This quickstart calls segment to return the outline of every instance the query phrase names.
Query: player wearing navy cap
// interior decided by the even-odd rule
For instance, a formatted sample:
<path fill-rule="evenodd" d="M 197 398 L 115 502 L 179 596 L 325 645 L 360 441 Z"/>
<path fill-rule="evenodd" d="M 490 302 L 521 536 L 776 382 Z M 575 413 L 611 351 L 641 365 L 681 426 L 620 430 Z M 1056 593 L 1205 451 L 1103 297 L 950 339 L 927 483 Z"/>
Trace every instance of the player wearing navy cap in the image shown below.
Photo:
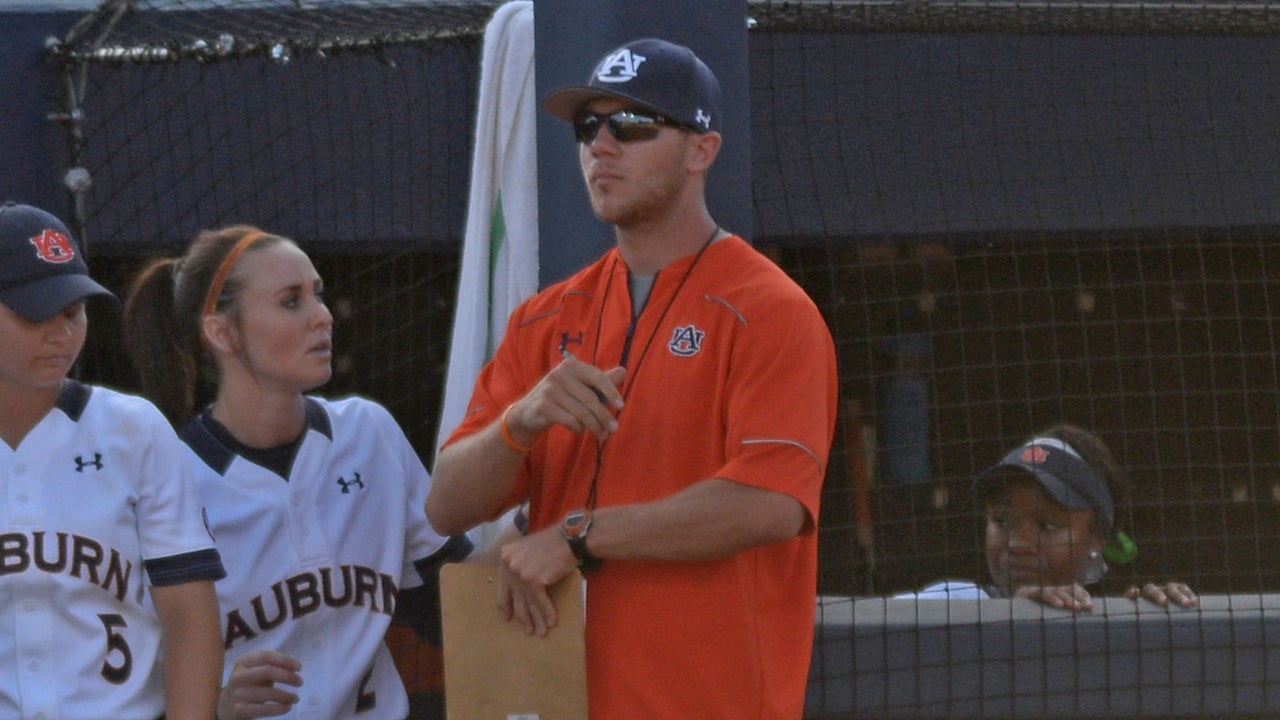
<path fill-rule="evenodd" d="M 330 380 L 333 318 L 323 300 L 323 282 L 306 254 L 291 240 L 244 225 L 201 233 L 181 258 L 156 260 L 136 278 L 125 310 L 126 338 L 146 390 L 182 429 L 207 506 L 210 526 L 226 558 L 228 576 L 217 584 L 229 670 L 218 707 L 221 720 L 277 716 L 317 720 L 355 717 L 402 720 L 409 712 L 407 695 L 383 638 L 396 611 L 418 608 L 428 637 L 438 631 L 438 566 L 465 556 L 472 547 L 465 537 L 449 538 L 434 532 L 422 509 L 431 478 L 389 411 L 362 397 L 331 400 L 305 394 Z M 197 412 L 194 402 L 201 364 L 213 371 L 214 402 Z"/>
<path fill-rule="evenodd" d="M 79 247 L 61 221 L 37 208 L 9 203 L 0 207 L 0 439 L 0 613 L 6 630 L 0 633 L 0 717 L 155 720 L 158 716 L 207 720 L 213 713 L 222 663 L 213 580 L 223 575 L 219 556 L 201 516 L 201 502 L 191 475 L 188 453 L 160 412 L 144 399 L 77 382 L 66 377 L 86 341 L 86 299 L 115 296 L 90 278 Z"/>

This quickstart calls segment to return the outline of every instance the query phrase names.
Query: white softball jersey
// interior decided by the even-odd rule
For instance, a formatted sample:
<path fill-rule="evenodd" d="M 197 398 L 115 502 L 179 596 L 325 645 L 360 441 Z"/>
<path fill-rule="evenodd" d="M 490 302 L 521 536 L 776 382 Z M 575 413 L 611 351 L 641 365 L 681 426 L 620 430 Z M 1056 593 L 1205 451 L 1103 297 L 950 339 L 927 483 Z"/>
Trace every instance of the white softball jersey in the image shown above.
<path fill-rule="evenodd" d="M 306 427 L 286 478 L 243 457 L 219 438 L 203 414 L 183 427 L 180 434 L 200 459 L 195 471 L 213 534 L 226 564 L 227 576 L 216 584 L 221 612 L 228 676 L 237 658 L 253 650 L 274 649 L 299 659 L 304 686 L 294 689 L 301 699 L 284 718 L 347 718 L 403 720 L 409 713 L 407 694 L 383 639 L 394 613 L 399 589 L 422 586 L 424 573 L 437 573 L 439 563 L 463 557 L 471 547 L 464 537 L 453 539 L 435 533 L 425 515 L 424 504 L 430 481 L 428 472 L 388 410 L 362 397 L 332 400 L 307 397 Z"/>
<path fill-rule="evenodd" d="M 162 586 L 222 577 L 219 555 L 202 518 L 200 496 L 193 482 L 189 453 L 160 412 L 145 399 L 67 380 L 56 406 L 13 448 L 0 441 L 0 519 L 0 623 L 0 717 L 45 720 L 157 719 L 164 713 L 161 628 L 145 589 L 151 585 Z"/>

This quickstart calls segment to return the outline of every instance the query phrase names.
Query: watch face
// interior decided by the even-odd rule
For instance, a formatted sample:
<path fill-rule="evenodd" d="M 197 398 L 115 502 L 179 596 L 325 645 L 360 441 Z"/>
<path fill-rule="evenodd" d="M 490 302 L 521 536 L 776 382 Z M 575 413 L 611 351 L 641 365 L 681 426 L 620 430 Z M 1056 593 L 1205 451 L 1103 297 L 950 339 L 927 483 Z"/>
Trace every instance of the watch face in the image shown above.
<path fill-rule="evenodd" d="M 565 532 L 572 536 L 577 536 L 585 534 L 590 525 L 590 517 L 584 510 L 574 510 L 567 514 L 562 522 L 562 526 Z"/>

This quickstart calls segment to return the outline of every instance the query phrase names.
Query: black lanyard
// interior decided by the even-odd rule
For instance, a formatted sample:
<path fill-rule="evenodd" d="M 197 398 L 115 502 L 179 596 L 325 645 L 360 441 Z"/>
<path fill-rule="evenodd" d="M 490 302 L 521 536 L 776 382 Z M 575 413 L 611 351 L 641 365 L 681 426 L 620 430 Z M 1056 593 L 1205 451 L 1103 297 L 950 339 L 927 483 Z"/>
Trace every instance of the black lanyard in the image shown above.
<path fill-rule="evenodd" d="M 661 313 L 651 333 L 644 344 L 634 367 L 628 369 L 628 378 L 623 393 L 624 407 L 629 394 L 636 385 L 639 371 L 662 324 L 702 256 L 721 230 L 717 225 L 698 251 Z M 598 364 L 598 354 L 607 302 L 618 260 L 616 256 L 603 294 L 598 318 L 593 356 L 593 363 Z M 596 462 L 585 507 L 591 511 L 595 508 L 598 484 L 603 460 L 604 442 L 597 441 L 596 452 Z M 648 295 L 644 304 L 638 308 L 634 308 L 626 332 L 620 364 L 626 368 L 631 349 L 634 332 L 640 316 L 647 304 Z M 653 286 L 657 286 L 656 275 Z"/>

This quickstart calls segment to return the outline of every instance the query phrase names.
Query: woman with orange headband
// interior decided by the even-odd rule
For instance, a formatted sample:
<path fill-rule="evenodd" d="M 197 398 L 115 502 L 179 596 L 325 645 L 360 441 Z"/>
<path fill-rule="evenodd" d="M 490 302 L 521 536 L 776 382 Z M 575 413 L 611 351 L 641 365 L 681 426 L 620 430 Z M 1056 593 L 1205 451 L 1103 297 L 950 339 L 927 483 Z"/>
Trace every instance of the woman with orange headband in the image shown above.
<path fill-rule="evenodd" d="M 323 301 L 323 282 L 307 255 L 292 240 L 245 225 L 201 233 L 182 257 L 154 261 L 136 277 L 124 312 L 127 347 L 139 370 L 143 389 L 176 425 L 189 447 L 212 531 L 225 560 L 227 577 L 217 583 L 227 667 L 217 717 L 227 720 L 272 716 L 403 720 L 410 713 L 406 693 L 383 639 L 394 613 L 417 607 L 420 630 L 438 644 L 438 565 L 464 557 L 472 547 L 465 537 L 443 538 L 429 525 L 422 508 L 431 478 L 387 409 L 362 397 L 331 400 L 307 394 L 330 380 L 333 318 Z M 212 403 L 196 408 L 201 379 L 209 379 Z"/>

